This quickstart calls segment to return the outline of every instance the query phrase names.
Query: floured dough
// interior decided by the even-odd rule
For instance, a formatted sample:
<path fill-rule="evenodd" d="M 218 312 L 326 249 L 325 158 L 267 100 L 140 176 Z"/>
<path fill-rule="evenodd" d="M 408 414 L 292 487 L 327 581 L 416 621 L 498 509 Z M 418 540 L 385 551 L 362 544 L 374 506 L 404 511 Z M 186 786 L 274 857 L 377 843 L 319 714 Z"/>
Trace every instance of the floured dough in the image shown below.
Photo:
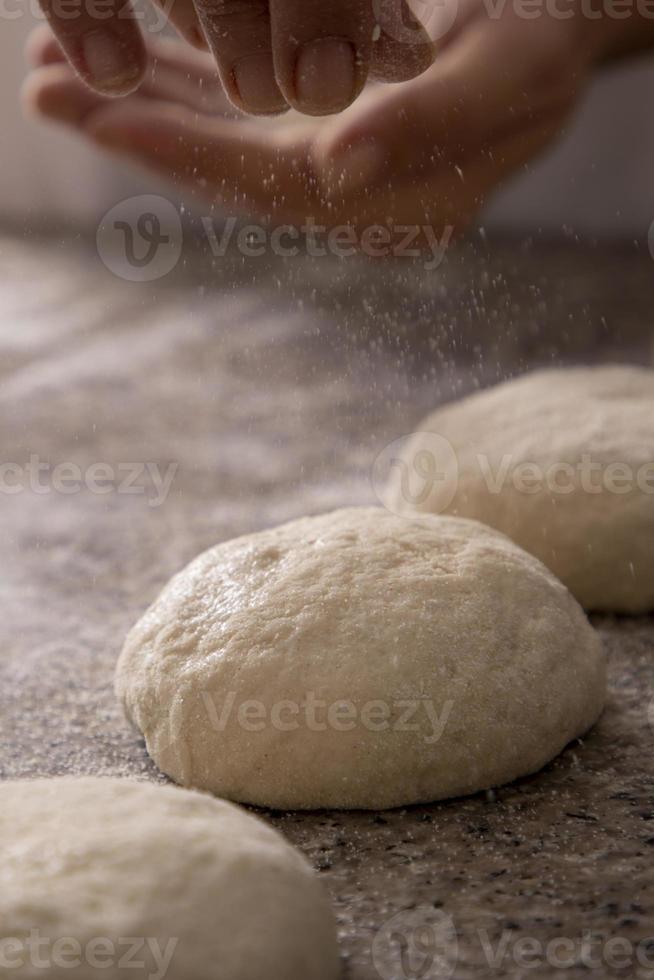
<path fill-rule="evenodd" d="M 241 980 L 338 979 L 340 973 L 332 915 L 316 877 L 303 858 L 270 827 L 231 804 L 174 787 L 114 779 L 68 778 L 0 783 L 0 924 L 0 978 L 23 980 L 102 977 L 111 980 Z"/>
<path fill-rule="evenodd" d="M 597 637 L 571 594 L 536 560 L 501 535 L 475 522 L 431 516 L 407 520 L 379 508 L 352 508 L 313 517 L 224 543 L 201 555 L 172 580 L 128 636 L 117 670 L 117 691 L 130 718 L 145 736 L 148 750 L 161 769 L 181 784 L 203 788 L 236 800 L 282 808 L 382 808 L 474 792 L 539 769 L 596 720 L 604 703 L 605 667 Z"/>
<path fill-rule="evenodd" d="M 586 608 L 638 614 L 654 609 L 654 371 L 623 366 L 540 371 L 475 394 L 437 410 L 420 424 L 393 467 L 388 504 L 397 513 L 414 510 L 475 518 L 502 531 L 549 566 Z"/>

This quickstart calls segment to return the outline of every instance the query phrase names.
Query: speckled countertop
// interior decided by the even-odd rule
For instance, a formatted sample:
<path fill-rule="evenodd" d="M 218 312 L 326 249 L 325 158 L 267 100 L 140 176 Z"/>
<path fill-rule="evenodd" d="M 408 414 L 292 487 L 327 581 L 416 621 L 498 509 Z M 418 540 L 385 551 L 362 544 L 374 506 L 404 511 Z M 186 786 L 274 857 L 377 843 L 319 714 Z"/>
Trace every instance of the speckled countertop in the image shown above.
<path fill-rule="evenodd" d="M 651 364 L 654 261 L 636 250 L 540 245 L 457 250 L 438 272 L 428 274 L 407 264 L 299 260 L 287 265 L 235 258 L 212 264 L 190 250 L 175 274 L 148 286 L 115 279 L 83 243 L 20 241 L 0 238 L 0 442 L 3 462 L 42 464 L 39 479 L 19 493 L 0 494 L 0 776 L 7 778 L 71 772 L 159 777 L 112 698 L 112 672 L 125 632 L 171 574 L 202 549 L 217 541 L 306 513 L 372 499 L 370 463 L 385 443 L 404 433 L 440 400 L 541 363 L 618 359 Z M 340 926 L 345 976 L 351 980 L 512 977 L 654 977 L 654 619 L 595 619 L 610 654 L 611 703 L 596 729 L 537 776 L 476 798 L 382 813 L 264 814 L 313 861 L 332 896 Z M 170 493 L 158 507 L 151 482 L 137 493 L 52 492 L 51 468 L 66 461 L 86 472 L 93 463 L 109 463 L 117 474 L 138 461 L 177 466 Z"/>

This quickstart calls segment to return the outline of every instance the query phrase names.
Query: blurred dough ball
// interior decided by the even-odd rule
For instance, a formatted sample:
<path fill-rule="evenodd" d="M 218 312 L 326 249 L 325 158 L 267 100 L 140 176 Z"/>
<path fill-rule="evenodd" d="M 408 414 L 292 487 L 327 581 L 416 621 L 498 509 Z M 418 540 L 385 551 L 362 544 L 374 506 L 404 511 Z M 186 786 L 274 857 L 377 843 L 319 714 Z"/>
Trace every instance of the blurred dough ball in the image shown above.
<path fill-rule="evenodd" d="M 636 614 L 654 609 L 654 370 L 624 366 L 604 366 L 539 371 L 480 392 L 440 408 L 422 422 L 388 469 L 391 474 L 386 501 L 395 513 L 428 512 L 475 518 L 501 531 L 548 566 L 587 609 Z"/>
<path fill-rule="evenodd" d="M 475 522 L 431 516 L 409 521 L 379 508 L 350 508 L 291 523 L 224 543 L 202 554 L 172 580 L 129 634 L 117 668 L 117 692 L 158 766 L 179 783 L 203 788 L 232 799 L 279 808 L 384 808 L 476 792 L 537 770 L 594 723 L 604 704 L 605 668 L 597 637 L 574 598 L 542 565 L 500 534 Z"/>
<path fill-rule="evenodd" d="M 333 919 L 319 882 L 305 860 L 269 826 L 229 803 L 175 787 L 114 779 L 68 777 L 0 783 L 0 835 L 4 852 L 0 869 L 0 913 L 4 963 L 12 962 L 6 976 L 22 980 L 103 977 L 110 980 L 254 980 L 289 980 L 292 976 L 309 980 L 336 980 L 340 974 Z"/>

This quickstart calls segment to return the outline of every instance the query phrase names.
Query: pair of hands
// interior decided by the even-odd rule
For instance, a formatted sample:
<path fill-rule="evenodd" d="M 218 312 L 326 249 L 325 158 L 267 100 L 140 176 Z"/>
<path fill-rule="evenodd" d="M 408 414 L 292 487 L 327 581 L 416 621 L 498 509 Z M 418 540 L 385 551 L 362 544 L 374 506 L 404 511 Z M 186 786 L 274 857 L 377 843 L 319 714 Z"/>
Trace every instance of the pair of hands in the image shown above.
<path fill-rule="evenodd" d="M 573 17 L 552 16 L 545 3 L 536 18 L 512 0 L 445 0 L 446 29 L 439 33 L 435 61 L 419 76 L 400 85 L 369 85 L 358 100 L 338 115 L 317 119 L 291 112 L 270 121 L 238 112 L 216 74 L 214 57 L 186 45 L 160 39 L 147 41 L 148 70 L 139 90 L 121 99 L 106 100 L 89 89 L 70 68 L 60 46 L 46 29 L 39 29 L 30 42 L 29 58 L 34 68 L 25 90 L 26 105 L 40 114 L 70 126 L 97 145 L 150 168 L 223 207 L 264 219 L 298 224 L 308 216 L 328 227 L 340 225 L 357 228 L 390 223 L 433 228 L 439 238 L 445 225 L 461 232 L 496 186 L 525 165 L 559 135 L 594 65 L 613 51 L 637 47 L 653 40 L 652 24 L 591 18 L 579 12 L 572 0 Z"/>
<path fill-rule="evenodd" d="M 492 190 L 508 175 L 521 168 L 560 133 L 600 49 L 579 19 L 523 18 L 509 2 L 496 17 L 488 0 L 460 0 L 452 24 L 439 40 L 435 63 L 418 77 L 399 85 L 372 85 L 344 113 L 321 119 L 289 113 L 272 121 L 240 114 L 226 97 L 211 56 L 173 41 L 150 40 L 147 49 L 150 67 L 139 90 L 122 99 L 104 100 L 79 81 L 52 35 L 40 29 L 30 43 L 30 59 L 35 68 L 25 90 L 28 106 L 41 114 L 71 126 L 98 145 L 140 163 L 230 209 L 295 223 L 309 215 L 330 227 L 343 223 L 357 227 L 389 222 L 463 230 Z"/>

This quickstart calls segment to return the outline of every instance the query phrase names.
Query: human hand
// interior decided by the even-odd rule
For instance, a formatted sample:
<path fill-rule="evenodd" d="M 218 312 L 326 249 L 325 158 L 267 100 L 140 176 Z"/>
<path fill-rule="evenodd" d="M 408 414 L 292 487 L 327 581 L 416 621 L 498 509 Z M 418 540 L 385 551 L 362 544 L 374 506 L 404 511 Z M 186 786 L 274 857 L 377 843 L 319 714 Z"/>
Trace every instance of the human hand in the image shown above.
<path fill-rule="evenodd" d="M 226 94 L 237 107 L 254 114 L 278 114 L 293 106 L 305 114 L 320 115 L 341 111 L 359 96 L 369 76 L 388 81 L 406 80 L 423 72 L 433 61 L 433 48 L 404 0 L 200 0 L 159 0 L 159 4 L 184 38 L 196 47 L 212 50 Z M 39 0 L 51 27 L 72 67 L 91 88 L 104 95 L 123 95 L 135 90 L 142 83 L 147 59 L 144 42 L 129 0 Z M 402 27 L 399 41 L 395 27 Z"/>
<path fill-rule="evenodd" d="M 136 161 L 226 207 L 271 221 L 296 223 L 310 216 L 323 226 L 349 225 L 358 229 L 389 223 L 434 229 L 438 235 L 447 224 L 462 231 L 492 191 L 510 174 L 523 167 L 559 135 L 601 49 L 585 25 L 570 20 L 523 20 L 507 5 L 500 19 L 491 19 L 482 0 L 472 0 L 460 9 L 455 25 L 442 41 L 436 64 L 419 78 L 396 87 L 371 86 L 358 103 L 339 116 L 324 121 L 291 115 L 272 123 L 237 114 L 221 93 L 210 57 L 167 41 L 150 45 L 154 70 L 139 93 L 109 104 L 84 88 L 67 67 L 54 41 L 40 33 L 32 43 L 32 61 L 39 66 L 27 86 L 27 102 L 40 113 L 69 124 L 97 144 Z"/>

